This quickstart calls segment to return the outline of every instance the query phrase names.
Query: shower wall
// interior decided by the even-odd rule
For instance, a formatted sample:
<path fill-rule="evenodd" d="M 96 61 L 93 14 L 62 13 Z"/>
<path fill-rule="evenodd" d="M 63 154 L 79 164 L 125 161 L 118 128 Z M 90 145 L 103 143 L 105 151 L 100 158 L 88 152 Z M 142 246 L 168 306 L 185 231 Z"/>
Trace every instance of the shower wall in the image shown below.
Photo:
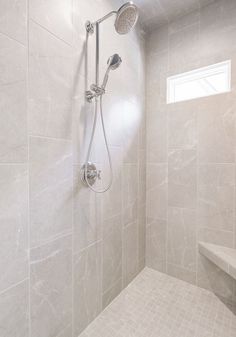
<path fill-rule="evenodd" d="M 229 302 L 234 299 L 235 281 L 199 254 L 197 248 L 198 240 L 236 248 L 235 199 L 235 155 L 236 135 L 235 124 L 236 102 L 236 2 L 231 0 L 226 1 L 216 1 L 200 11 L 196 11 L 152 32 L 147 41 L 147 84 L 146 89 L 147 111 L 147 262 L 148 266 L 199 286 L 212 290 Z M 226 60 L 232 60 L 232 92 L 224 94 L 173 104 L 166 105 L 166 78 L 170 76 Z"/>
<path fill-rule="evenodd" d="M 95 194 L 81 184 L 79 177 L 80 166 L 84 163 L 85 153 L 90 135 L 94 105 L 84 102 L 84 91 L 94 82 L 95 68 L 95 35 L 86 38 L 84 26 L 86 19 L 94 20 L 117 8 L 122 2 L 107 0 L 48 0 L 0 1 L 0 111 L 1 115 L 0 132 L 0 235 L 1 239 L 0 262 L 0 336 L 5 337 L 76 337 L 121 290 L 132 280 L 145 265 L 145 133 L 144 42 L 138 29 L 125 36 L 120 36 L 115 32 L 112 18 L 101 26 L 101 78 L 105 72 L 107 57 L 118 52 L 123 60 L 122 66 L 111 74 L 104 100 L 104 114 L 114 169 L 114 182 L 111 190 L 103 195 Z M 101 187 L 107 183 L 109 173 L 100 124 L 96 135 L 91 159 L 102 171 Z"/>

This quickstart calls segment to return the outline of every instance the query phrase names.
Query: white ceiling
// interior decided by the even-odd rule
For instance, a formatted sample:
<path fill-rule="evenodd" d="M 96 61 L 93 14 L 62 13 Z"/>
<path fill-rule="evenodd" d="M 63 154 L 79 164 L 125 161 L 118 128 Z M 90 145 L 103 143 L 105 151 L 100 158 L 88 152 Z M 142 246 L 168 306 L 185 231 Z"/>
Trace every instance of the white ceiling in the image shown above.
<path fill-rule="evenodd" d="M 215 1 L 216 0 L 133 0 L 134 3 L 139 7 L 140 11 L 140 19 L 139 17 L 140 22 L 143 26 L 146 31 L 150 31 L 162 25 L 172 21 L 176 18 L 182 16 L 207 5 Z"/>

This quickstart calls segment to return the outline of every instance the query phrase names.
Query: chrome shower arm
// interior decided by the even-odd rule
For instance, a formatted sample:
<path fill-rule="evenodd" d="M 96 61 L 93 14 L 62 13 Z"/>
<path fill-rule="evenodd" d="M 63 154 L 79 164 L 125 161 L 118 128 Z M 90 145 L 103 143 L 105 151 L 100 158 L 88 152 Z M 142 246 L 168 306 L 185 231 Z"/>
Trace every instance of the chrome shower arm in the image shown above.
<path fill-rule="evenodd" d="M 92 34 L 94 33 L 94 30 L 95 26 L 99 25 L 101 23 L 113 15 L 116 15 L 117 13 L 117 11 L 112 11 L 100 19 L 94 22 L 88 21 L 87 21 L 85 25 L 87 33 Z"/>
<path fill-rule="evenodd" d="M 93 23 L 94 24 L 98 23 L 99 24 L 107 19 L 113 15 L 117 14 L 117 11 L 112 11 L 100 19 Z"/>

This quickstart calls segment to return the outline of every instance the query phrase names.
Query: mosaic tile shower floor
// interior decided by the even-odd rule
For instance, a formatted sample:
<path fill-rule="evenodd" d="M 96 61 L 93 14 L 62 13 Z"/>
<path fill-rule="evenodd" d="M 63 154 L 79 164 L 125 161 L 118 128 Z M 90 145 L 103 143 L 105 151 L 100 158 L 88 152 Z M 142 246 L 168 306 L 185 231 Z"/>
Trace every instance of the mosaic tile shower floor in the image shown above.
<path fill-rule="evenodd" d="M 236 337 L 236 316 L 213 294 L 203 289 L 194 286 L 148 268 L 145 268 L 129 286 L 97 317 L 79 337 Z"/>

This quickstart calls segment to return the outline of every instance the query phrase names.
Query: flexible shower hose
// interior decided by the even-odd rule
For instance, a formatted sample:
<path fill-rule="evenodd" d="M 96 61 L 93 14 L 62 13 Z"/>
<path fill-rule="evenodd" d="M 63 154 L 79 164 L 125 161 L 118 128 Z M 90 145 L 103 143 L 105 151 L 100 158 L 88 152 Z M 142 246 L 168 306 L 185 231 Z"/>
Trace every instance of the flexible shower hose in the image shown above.
<path fill-rule="evenodd" d="M 103 111 L 102 94 L 100 97 L 100 113 L 102 125 L 102 127 L 105 143 L 106 149 L 108 156 L 109 165 L 110 169 L 110 178 L 108 186 L 106 188 L 102 190 L 98 190 L 94 188 L 93 187 L 89 182 L 87 177 L 88 165 L 89 160 L 91 153 L 96 127 L 98 115 L 98 100 L 97 96 L 95 99 L 94 116 L 92 131 L 87 154 L 86 158 L 85 167 L 85 180 L 89 188 L 96 193 L 104 193 L 109 190 L 112 184 L 113 180 L 113 173 L 112 162 L 108 144 L 105 127 L 104 122 Z"/>

